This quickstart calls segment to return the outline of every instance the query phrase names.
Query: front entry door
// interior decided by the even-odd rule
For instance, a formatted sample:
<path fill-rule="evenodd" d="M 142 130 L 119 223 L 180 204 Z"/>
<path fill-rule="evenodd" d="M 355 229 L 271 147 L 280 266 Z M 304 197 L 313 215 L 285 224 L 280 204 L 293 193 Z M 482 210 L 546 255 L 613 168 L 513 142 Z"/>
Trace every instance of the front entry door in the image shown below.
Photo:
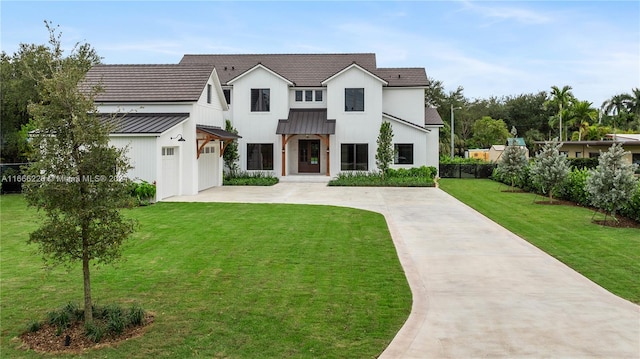
<path fill-rule="evenodd" d="M 298 153 L 299 154 L 298 171 L 300 173 L 320 173 L 320 140 L 299 140 L 299 144 Z"/>

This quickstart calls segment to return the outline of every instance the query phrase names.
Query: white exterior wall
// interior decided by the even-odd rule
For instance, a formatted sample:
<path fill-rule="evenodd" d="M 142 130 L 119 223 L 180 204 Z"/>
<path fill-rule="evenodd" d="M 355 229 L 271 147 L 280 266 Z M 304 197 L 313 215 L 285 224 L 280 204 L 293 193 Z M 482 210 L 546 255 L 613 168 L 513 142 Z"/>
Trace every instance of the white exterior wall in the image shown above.
<path fill-rule="evenodd" d="M 413 123 L 421 126 L 424 125 L 424 101 L 424 88 L 391 88 L 385 87 L 383 90 L 383 112 Z"/>
<path fill-rule="evenodd" d="M 289 103 L 291 108 L 302 109 L 312 109 L 327 108 L 327 97 L 326 99 L 327 92 L 326 88 L 317 87 L 319 88 L 291 88 L 289 92 Z M 304 91 L 309 90 L 314 91 L 314 101 L 309 101 L 311 102 L 304 101 Z M 303 101 L 295 101 L 295 91 L 303 91 Z M 315 91 L 322 91 L 322 101 L 315 101 Z"/>
<path fill-rule="evenodd" d="M 382 83 L 371 75 L 356 68 L 351 68 L 333 79 L 327 83 L 327 111 L 329 119 L 336 119 L 336 133 L 331 138 L 331 175 L 334 176 L 340 172 L 341 164 L 341 144 L 345 143 L 354 144 L 368 143 L 368 171 L 376 170 L 375 160 L 376 142 L 382 118 Z M 364 112 L 345 112 L 345 88 L 364 88 Z"/>
<path fill-rule="evenodd" d="M 145 181 L 149 183 L 154 183 L 158 178 L 158 171 L 157 164 L 152 158 L 152 154 L 156 152 L 157 144 L 157 136 L 148 136 L 144 137 L 138 136 L 110 136 L 110 145 L 120 148 L 128 147 L 127 156 L 130 160 L 130 163 L 133 168 L 127 172 L 127 176 L 134 181 Z"/>
<path fill-rule="evenodd" d="M 247 171 L 247 143 L 272 143 L 274 150 L 273 158 L 274 162 L 273 173 L 278 177 L 281 172 L 281 138 L 276 133 L 278 120 L 287 118 L 289 110 L 289 87 L 286 82 L 269 72 L 261 68 L 257 68 L 233 83 L 232 104 L 232 122 L 242 138 L 238 140 L 239 165 L 241 170 Z M 270 112 L 252 112 L 250 104 L 251 98 L 251 89 L 270 89 Z"/>
<path fill-rule="evenodd" d="M 431 130 L 426 136 L 426 166 L 433 166 L 439 169 L 439 133 L 440 127 L 436 126 L 426 126 L 427 129 Z"/>
<path fill-rule="evenodd" d="M 385 118 L 383 120 L 391 123 L 393 134 L 393 144 L 413 144 L 413 164 L 391 164 L 391 168 L 405 168 L 418 167 L 424 165 L 427 161 L 427 139 L 426 132 L 415 128 L 403 123 L 391 119 Z"/>

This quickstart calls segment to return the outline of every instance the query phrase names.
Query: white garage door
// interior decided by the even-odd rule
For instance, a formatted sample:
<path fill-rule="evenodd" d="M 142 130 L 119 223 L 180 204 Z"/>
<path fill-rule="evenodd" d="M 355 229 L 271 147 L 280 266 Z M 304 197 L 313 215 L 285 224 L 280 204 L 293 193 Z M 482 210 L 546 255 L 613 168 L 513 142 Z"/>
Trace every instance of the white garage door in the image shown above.
<path fill-rule="evenodd" d="M 201 191 L 208 188 L 215 186 L 216 171 L 218 170 L 216 164 L 217 155 L 215 151 L 215 147 L 211 146 L 206 146 L 208 147 L 203 148 L 200 154 L 198 161 L 199 180 L 198 185 L 198 190 Z"/>
<path fill-rule="evenodd" d="M 163 147 L 162 150 L 162 193 L 160 194 L 161 198 L 165 198 L 179 194 L 179 174 L 178 147 Z"/>

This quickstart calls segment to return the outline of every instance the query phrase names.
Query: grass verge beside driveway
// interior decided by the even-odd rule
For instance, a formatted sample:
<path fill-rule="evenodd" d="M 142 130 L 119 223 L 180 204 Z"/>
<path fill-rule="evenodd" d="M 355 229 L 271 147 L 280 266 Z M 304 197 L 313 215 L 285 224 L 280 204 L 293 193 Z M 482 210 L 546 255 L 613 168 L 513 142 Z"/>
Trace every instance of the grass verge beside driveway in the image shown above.
<path fill-rule="evenodd" d="M 456 179 L 440 179 L 440 188 L 476 210 L 569 266 L 609 291 L 640 305 L 640 230 L 629 228 L 615 228 L 600 226 L 591 222 L 593 210 L 581 207 L 558 205 L 542 205 L 533 203 L 535 195 L 527 193 L 501 192 L 506 188 L 503 184 L 490 180 Z"/>
<path fill-rule="evenodd" d="M 144 336 L 124 342 L 115 348 L 102 348 L 82 354 L 87 358 L 205 357 L 210 358 L 346 358 L 373 358 L 383 351 L 407 318 L 411 307 L 411 294 L 383 217 L 376 213 L 340 207 L 259 204 L 185 203 L 159 203 L 152 206 L 133 209 L 127 214 L 140 220 L 140 229 L 124 246 L 124 260 L 114 266 L 92 267 L 92 285 L 94 300 L 98 305 L 115 302 L 127 305 L 134 302 L 155 313 L 155 321 Z M 34 353 L 16 349 L 18 343 L 11 340 L 25 330 L 30 319 L 43 319 L 48 311 L 72 301 L 78 303 L 82 301 L 82 275 L 78 264 L 68 271 L 63 267 L 45 271 L 35 246 L 26 244 L 29 232 L 35 229 L 38 216 L 34 209 L 28 209 L 21 195 L 0 196 L 1 245 L 0 252 L 1 279 L 0 284 L 2 330 L 0 348 L 3 357 L 40 357 Z"/>

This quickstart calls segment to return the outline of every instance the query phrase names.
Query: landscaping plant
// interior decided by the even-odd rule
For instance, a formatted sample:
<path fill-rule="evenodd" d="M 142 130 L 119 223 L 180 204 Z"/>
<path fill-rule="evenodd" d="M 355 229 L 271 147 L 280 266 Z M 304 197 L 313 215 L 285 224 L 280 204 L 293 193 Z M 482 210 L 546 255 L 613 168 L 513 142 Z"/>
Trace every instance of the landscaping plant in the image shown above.
<path fill-rule="evenodd" d="M 549 201 L 553 203 L 553 196 L 564 182 L 569 172 L 569 166 L 565 155 L 561 154 L 559 150 L 562 144 L 555 139 L 546 142 L 535 158 L 530 170 L 530 176 L 533 184 L 541 190 L 545 194 L 549 195 Z"/>
<path fill-rule="evenodd" d="M 377 149 L 375 157 L 377 166 L 380 172 L 383 181 L 386 173 L 394 159 L 394 150 L 392 141 L 393 139 L 393 133 L 391 125 L 389 122 L 383 121 L 380 127 L 379 134 L 377 141 Z"/>
<path fill-rule="evenodd" d="M 507 145 L 498 164 L 497 169 L 501 176 L 511 183 L 511 187 L 514 187 L 516 181 L 522 174 L 528 163 L 526 156 L 526 151 L 523 147 L 512 145 Z"/>

